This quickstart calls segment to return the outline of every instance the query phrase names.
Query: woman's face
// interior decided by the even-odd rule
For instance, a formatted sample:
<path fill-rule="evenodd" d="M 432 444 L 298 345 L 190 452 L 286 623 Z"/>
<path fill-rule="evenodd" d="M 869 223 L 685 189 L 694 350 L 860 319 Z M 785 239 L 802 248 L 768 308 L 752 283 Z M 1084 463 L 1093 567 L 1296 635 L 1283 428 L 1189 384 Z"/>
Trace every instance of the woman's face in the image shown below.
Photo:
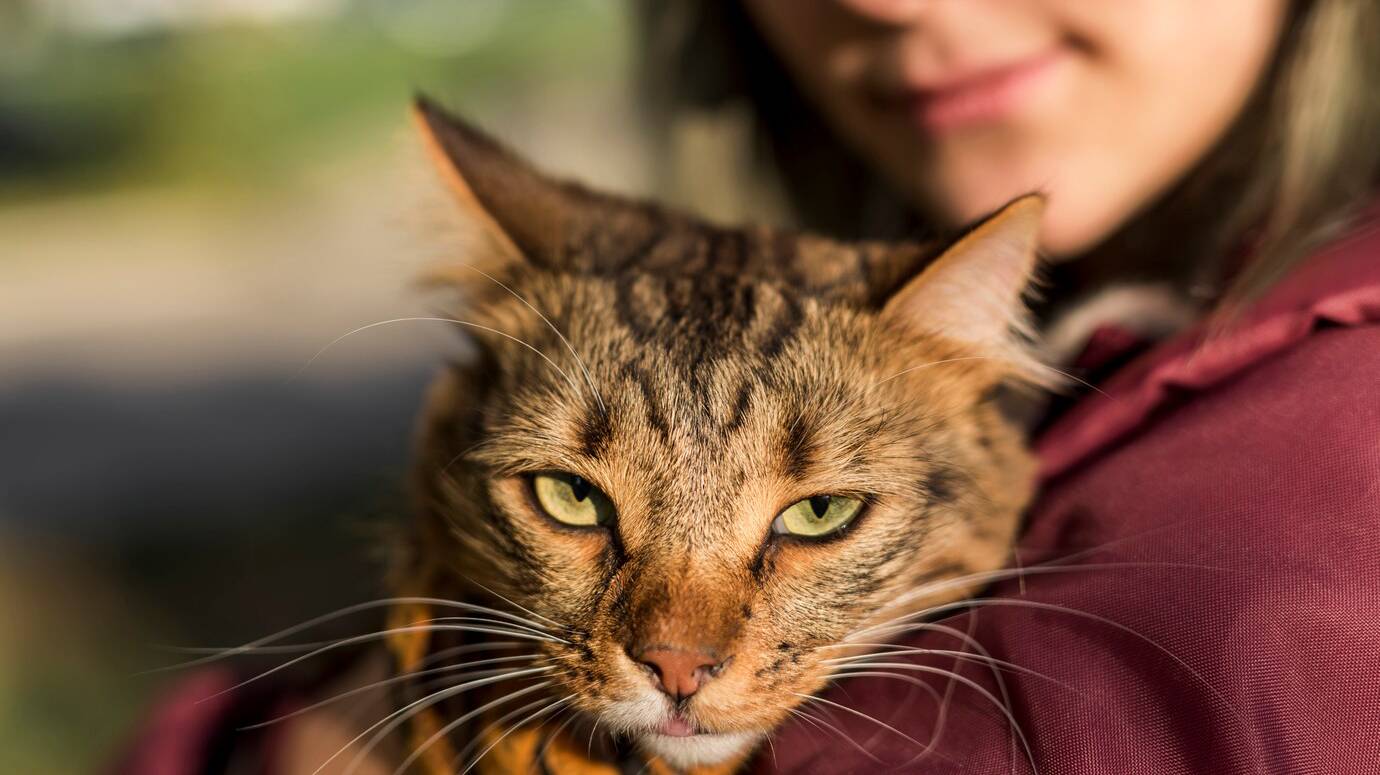
<path fill-rule="evenodd" d="M 974 219 L 1021 193 L 1043 189 L 1050 197 L 1042 239 L 1045 249 L 1055 255 L 1080 252 L 1096 244 L 1190 168 L 1226 130 L 1270 60 L 1286 14 L 1285 0 L 746 0 L 753 18 L 801 87 L 841 136 L 933 216 L 955 224 Z"/>

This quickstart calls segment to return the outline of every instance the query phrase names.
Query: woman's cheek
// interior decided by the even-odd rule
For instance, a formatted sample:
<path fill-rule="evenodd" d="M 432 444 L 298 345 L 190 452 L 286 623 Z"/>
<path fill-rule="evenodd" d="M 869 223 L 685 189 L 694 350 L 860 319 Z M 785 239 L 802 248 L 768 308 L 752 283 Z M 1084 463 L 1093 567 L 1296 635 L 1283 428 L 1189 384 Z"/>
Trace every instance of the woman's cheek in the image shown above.
<path fill-rule="evenodd" d="M 1049 3 L 1066 33 L 1072 56 L 1067 80 L 1049 94 L 1050 100 L 1032 110 L 1030 123 L 1014 126 L 1006 149 L 989 148 L 988 160 L 976 158 L 977 148 L 964 149 L 944 180 L 932 181 L 933 196 L 956 195 L 970 210 L 959 214 L 970 219 L 989 209 L 1016 184 L 1044 189 L 1052 196 L 1041 241 L 1052 255 L 1076 254 L 1093 246 L 1171 186 L 1208 154 L 1240 113 L 1274 55 L 1286 9 L 1285 0 L 1230 0 L 1206 5 L 1185 0 L 1137 0 L 1115 3 L 1088 3 L 1060 0 Z"/>

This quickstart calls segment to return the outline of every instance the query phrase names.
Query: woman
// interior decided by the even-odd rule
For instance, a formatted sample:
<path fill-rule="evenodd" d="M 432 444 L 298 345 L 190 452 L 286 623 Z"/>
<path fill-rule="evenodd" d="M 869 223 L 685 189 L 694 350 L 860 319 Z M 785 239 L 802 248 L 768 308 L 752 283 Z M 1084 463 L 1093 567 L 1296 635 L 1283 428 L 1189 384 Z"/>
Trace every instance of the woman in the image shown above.
<path fill-rule="evenodd" d="M 945 694 L 934 703 L 912 683 L 933 676 L 893 665 L 836 687 L 814 714 L 779 734 L 757 763 L 762 772 L 843 772 L 876 769 L 876 759 L 916 772 L 1372 772 L 1380 758 L 1380 683 L 1372 668 L 1380 662 L 1380 451 L 1380 210 L 1371 204 L 1380 176 L 1380 5 L 1363 0 L 1085 1 L 1069 0 L 729 0 L 645 5 L 648 70 L 664 116 L 746 102 L 795 215 L 807 227 L 857 238 L 959 225 L 1030 189 L 1044 190 L 1050 203 L 1041 241 L 1052 265 L 1041 315 L 1052 355 L 1098 388 L 1046 418 L 1034 443 L 1043 463 L 1043 495 L 1032 511 L 1015 561 L 1029 571 L 995 585 L 971 611 L 951 618 L 1008 669 L 991 671 L 983 660 L 921 662 L 958 670 L 968 683 L 930 682 Z M 920 629 L 905 644 L 946 651 L 965 647 L 948 634 Z"/>

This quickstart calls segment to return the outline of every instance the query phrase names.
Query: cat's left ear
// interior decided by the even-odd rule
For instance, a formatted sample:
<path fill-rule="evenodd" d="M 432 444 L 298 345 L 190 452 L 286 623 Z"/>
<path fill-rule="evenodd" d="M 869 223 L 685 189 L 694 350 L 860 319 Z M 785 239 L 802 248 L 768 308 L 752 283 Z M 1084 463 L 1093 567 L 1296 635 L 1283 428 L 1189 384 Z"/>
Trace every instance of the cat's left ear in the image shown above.
<path fill-rule="evenodd" d="M 921 272 L 892 295 L 882 309 L 881 316 L 909 329 L 938 335 L 973 347 L 982 356 L 1003 361 L 1024 381 L 1048 382 L 1048 371 L 1031 356 L 1028 346 L 1032 331 L 1023 297 L 1033 282 L 1036 269 L 1041 217 L 1044 207 L 1044 196 L 1033 194 L 1016 199 L 976 225 Z"/>
<path fill-rule="evenodd" d="M 511 258 L 520 258 L 543 267 L 562 267 L 572 253 L 599 256 L 601 260 L 615 261 L 627 245 L 642 244 L 660 228 L 664 229 L 648 206 L 612 195 L 596 193 L 578 185 L 546 176 L 476 127 L 447 112 L 426 97 L 418 96 L 414 102 L 414 118 L 431 158 L 466 215 Z"/>

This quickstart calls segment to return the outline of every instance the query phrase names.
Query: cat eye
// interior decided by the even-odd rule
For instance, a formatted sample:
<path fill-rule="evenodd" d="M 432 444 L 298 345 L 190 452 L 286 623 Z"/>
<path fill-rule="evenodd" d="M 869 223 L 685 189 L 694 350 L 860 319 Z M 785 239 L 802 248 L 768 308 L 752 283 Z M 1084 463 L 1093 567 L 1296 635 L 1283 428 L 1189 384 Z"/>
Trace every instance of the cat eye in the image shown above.
<path fill-rule="evenodd" d="M 587 480 L 577 475 L 563 472 L 551 472 L 534 475 L 531 480 L 532 491 L 539 506 L 551 518 L 565 525 L 581 527 L 591 527 L 609 524 L 615 516 L 615 510 L 612 503 L 604 493 Z"/>
<path fill-rule="evenodd" d="M 861 500 L 844 496 L 828 495 L 817 495 L 794 503 L 779 514 L 772 526 L 774 532 L 807 538 L 820 538 L 836 533 L 849 524 L 860 512 L 864 504 Z"/>

